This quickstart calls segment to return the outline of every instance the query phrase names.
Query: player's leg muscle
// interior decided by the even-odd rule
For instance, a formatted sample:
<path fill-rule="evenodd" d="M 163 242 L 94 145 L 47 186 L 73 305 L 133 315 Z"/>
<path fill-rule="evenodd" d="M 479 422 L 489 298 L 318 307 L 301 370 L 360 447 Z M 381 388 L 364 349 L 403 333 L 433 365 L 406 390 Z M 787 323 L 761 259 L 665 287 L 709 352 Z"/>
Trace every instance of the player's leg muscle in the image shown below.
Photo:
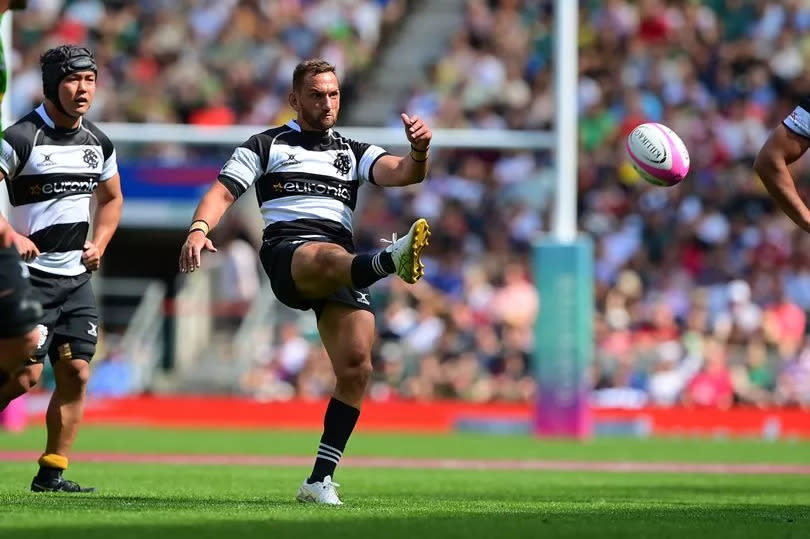
<path fill-rule="evenodd" d="M 327 296 L 340 286 L 351 285 L 351 266 L 354 255 L 350 254 L 342 247 L 335 244 L 319 242 L 311 242 L 300 246 L 293 254 L 291 266 L 291 273 L 297 289 L 300 294 L 309 298 L 319 298 Z"/>
<path fill-rule="evenodd" d="M 83 414 L 84 398 L 90 373 L 89 362 L 84 359 L 62 357 L 53 364 L 56 387 L 51 399 L 46 415 L 46 421 L 48 428 L 48 435 L 45 453 L 64 455 L 68 453 L 75 439 Z"/>
<path fill-rule="evenodd" d="M 9 372 L 14 372 L 21 366 L 23 361 L 33 356 L 38 346 L 40 335 L 40 331 L 38 327 L 21 336 L 7 339 L 0 339 L 0 369 Z"/>
<path fill-rule="evenodd" d="M 43 364 L 30 364 L 18 369 L 12 373 L 0 388 L 0 410 L 4 409 L 10 402 L 28 391 L 36 385 L 39 380 L 43 370 Z"/>
<path fill-rule="evenodd" d="M 367 311 L 355 309 L 346 305 L 330 302 L 323 309 L 318 324 L 320 335 L 334 368 L 337 381 L 334 396 L 340 400 L 359 409 L 372 374 L 371 354 L 374 338 L 374 315 Z"/>

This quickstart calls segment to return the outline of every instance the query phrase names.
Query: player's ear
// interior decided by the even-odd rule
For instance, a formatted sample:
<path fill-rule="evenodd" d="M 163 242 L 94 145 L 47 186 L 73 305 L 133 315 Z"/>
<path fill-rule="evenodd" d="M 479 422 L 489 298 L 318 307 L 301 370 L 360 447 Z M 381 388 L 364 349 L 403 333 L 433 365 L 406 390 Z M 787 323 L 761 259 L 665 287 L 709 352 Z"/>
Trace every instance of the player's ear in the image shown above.
<path fill-rule="evenodd" d="M 293 110 L 298 110 L 298 101 L 297 96 L 295 92 L 295 90 L 291 90 L 288 95 L 288 102 L 290 106 Z"/>

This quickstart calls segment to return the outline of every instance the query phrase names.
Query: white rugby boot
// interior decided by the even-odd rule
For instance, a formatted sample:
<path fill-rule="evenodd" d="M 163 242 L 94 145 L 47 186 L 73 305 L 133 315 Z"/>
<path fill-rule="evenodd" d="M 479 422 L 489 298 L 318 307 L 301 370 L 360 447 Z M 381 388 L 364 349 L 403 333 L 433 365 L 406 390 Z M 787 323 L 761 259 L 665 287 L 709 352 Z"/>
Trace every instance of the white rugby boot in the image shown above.
<path fill-rule="evenodd" d="M 330 505 L 343 505 L 343 502 L 339 499 L 336 488 L 340 485 L 332 481 L 331 476 L 326 476 L 322 482 L 317 482 L 310 484 L 305 480 L 299 488 L 296 498 L 299 502 L 308 503 L 316 503 Z"/>
<path fill-rule="evenodd" d="M 396 274 L 405 282 L 412 284 L 424 276 L 424 265 L 421 260 L 421 254 L 424 247 L 428 245 L 431 232 L 428 223 L 423 217 L 414 222 L 407 234 L 399 239 L 395 233 L 391 240 L 381 240 L 391 244 L 384 249 L 391 254 L 396 270 Z"/>

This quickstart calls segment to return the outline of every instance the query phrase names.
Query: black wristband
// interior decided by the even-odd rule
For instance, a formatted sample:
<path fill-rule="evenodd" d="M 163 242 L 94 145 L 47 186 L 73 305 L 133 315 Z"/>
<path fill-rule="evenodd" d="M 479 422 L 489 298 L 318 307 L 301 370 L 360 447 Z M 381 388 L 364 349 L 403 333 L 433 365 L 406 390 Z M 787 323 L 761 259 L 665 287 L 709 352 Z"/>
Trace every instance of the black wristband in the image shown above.
<path fill-rule="evenodd" d="M 414 159 L 413 152 L 409 152 L 409 155 L 410 157 L 414 162 L 421 163 L 428 161 L 428 157 L 426 154 L 425 159 L 420 160 L 415 158 Z"/>
<path fill-rule="evenodd" d="M 423 150 L 421 150 L 413 146 L 415 145 L 411 144 L 410 146 L 412 151 L 414 151 L 418 153 L 426 153 L 428 152 L 430 147 L 429 146 Z"/>

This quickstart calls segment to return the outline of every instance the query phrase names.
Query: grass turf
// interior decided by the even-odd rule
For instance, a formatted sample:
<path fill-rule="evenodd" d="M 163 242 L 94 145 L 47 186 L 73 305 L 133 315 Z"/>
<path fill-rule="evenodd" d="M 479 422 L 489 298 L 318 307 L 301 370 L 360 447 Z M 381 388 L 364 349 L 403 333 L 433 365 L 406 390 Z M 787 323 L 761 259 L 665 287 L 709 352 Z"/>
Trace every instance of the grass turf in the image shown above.
<path fill-rule="evenodd" d="M 91 495 L 37 495 L 25 491 L 36 466 L 31 463 L 0 463 L 0 537 L 27 538 L 69 536 L 119 538 L 298 537 L 313 535 L 335 538 L 516 537 L 747 537 L 810 538 L 810 476 L 749 476 L 674 474 L 364 469 L 342 468 L 337 477 L 346 506 L 339 508 L 299 505 L 292 498 L 307 468 L 77 463 L 68 475 L 84 484 L 100 486 L 101 492 Z M 636 440 L 600 439 L 588 443 L 542 442 L 523 437 L 451 436 L 413 436 L 358 433 L 349 446 L 348 454 L 385 456 L 541 458 L 795 463 L 810 463 L 810 446 L 806 443 L 767 443 L 755 441 Z M 249 431 L 184 431 L 87 427 L 81 434 L 76 450 L 101 451 L 312 455 L 317 433 Z M 33 428 L 21 436 L 0 435 L 0 449 L 39 449 L 45 432 Z"/>
<path fill-rule="evenodd" d="M 810 441 L 778 441 L 682 438 L 678 439 L 654 438 L 641 440 L 621 438 L 596 438 L 584 443 L 567 441 L 540 441 L 527 436 L 502 436 L 467 434 L 430 435 L 422 434 L 370 433 L 361 431 L 354 434 L 347 449 L 347 455 L 440 458 L 473 458 L 667 461 L 688 462 L 810 464 Z M 314 455 L 321 433 L 301 431 L 227 430 L 115 427 L 86 426 L 81 429 L 74 451 L 111 451 L 133 453 L 235 454 L 266 455 Z M 12 435 L 0 432 L 0 449 L 41 450 L 45 439 L 45 428 L 37 427 Z"/>

